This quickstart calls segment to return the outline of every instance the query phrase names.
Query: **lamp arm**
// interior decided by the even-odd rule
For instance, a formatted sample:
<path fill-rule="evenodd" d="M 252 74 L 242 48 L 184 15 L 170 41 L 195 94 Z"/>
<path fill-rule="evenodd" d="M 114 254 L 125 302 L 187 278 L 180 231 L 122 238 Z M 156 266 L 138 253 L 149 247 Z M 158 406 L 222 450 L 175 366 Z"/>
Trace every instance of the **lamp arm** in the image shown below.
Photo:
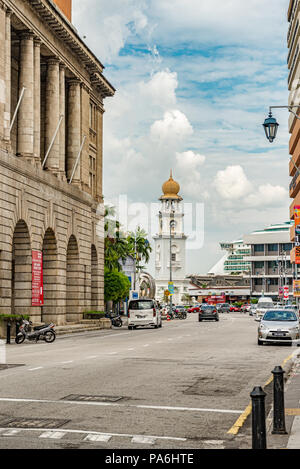
<path fill-rule="evenodd" d="M 300 105 L 293 105 L 289 106 L 270 106 L 269 108 L 270 114 L 272 111 L 272 109 L 288 109 L 288 111 L 292 113 L 298 120 L 300 120 L 300 116 L 299 116 L 291 109 L 295 108 L 299 109 L 300 107 Z"/>

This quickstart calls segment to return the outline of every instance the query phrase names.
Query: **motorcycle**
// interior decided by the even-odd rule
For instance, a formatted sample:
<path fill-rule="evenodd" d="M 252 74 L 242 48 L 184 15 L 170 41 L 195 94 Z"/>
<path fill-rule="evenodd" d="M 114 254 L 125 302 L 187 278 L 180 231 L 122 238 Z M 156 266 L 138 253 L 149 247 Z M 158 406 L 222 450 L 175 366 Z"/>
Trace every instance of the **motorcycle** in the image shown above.
<path fill-rule="evenodd" d="M 38 342 L 41 339 L 48 343 L 54 342 L 56 338 L 56 333 L 54 329 L 55 325 L 53 323 L 41 326 L 34 327 L 32 331 L 32 321 L 23 320 L 21 326 L 20 324 L 19 329 L 15 339 L 16 344 L 21 344 L 26 340 Z"/>
<path fill-rule="evenodd" d="M 114 316 L 111 312 L 106 315 L 106 317 L 107 317 L 111 320 L 112 326 L 117 327 L 122 327 L 123 323 L 121 318 L 120 315 Z"/>

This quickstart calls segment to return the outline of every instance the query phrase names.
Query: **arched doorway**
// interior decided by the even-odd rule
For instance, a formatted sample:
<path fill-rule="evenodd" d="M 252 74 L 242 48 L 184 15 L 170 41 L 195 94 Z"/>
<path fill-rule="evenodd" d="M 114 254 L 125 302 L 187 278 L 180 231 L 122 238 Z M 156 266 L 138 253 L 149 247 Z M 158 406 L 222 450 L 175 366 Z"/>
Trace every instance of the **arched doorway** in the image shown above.
<path fill-rule="evenodd" d="M 14 230 L 12 248 L 12 264 L 11 297 L 11 310 L 12 314 L 31 314 L 32 296 L 32 256 L 30 236 L 27 225 L 23 220 L 19 220 Z"/>
<path fill-rule="evenodd" d="M 58 312 L 57 308 L 58 304 L 58 300 L 57 273 L 57 244 L 56 240 L 55 235 L 52 229 L 48 229 L 45 234 L 43 242 L 43 280 L 44 300 L 44 304 L 42 308 L 42 321 L 47 322 L 56 321 L 56 319 Z"/>
<path fill-rule="evenodd" d="M 82 282 L 80 269 L 79 262 L 79 251 L 77 242 L 76 237 L 72 235 L 69 240 L 67 251 L 66 288 L 66 322 L 76 322 L 80 319 L 79 317 L 81 301 L 82 287 L 81 289 Z"/>
<path fill-rule="evenodd" d="M 91 250 L 91 308 L 96 311 L 98 309 L 99 299 L 99 288 L 98 269 L 98 257 L 97 253 L 96 248 L 93 244 Z"/>

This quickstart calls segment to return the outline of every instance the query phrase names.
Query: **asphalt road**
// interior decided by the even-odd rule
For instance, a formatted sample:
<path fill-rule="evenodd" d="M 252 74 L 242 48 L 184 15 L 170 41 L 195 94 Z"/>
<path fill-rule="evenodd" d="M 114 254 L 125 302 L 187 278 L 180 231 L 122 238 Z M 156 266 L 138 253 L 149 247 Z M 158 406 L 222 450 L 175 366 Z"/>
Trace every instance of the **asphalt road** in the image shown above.
<path fill-rule="evenodd" d="M 250 402 L 250 393 L 255 386 L 263 386 L 269 378 L 274 367 L 281 364 L 295 348 L 281 345 L 257 347 L 257 324 L 252 317 L 239 313 L 221 314 L 219 322 L 198 322 L 196 314 L 191 315 L 184 321 L 164 322 L 162 329 L 140 329 L 130 332 L 126 328 L 60 337 L 52 344 L 43 343 L 6 346 L 7 363 L 14 366 L 0 370 L 0 448 L 37 448 L 178 449 L 196 449 L 251 448 L 250 432 L 246 424 L 236 436 L 228 433 Z"/>

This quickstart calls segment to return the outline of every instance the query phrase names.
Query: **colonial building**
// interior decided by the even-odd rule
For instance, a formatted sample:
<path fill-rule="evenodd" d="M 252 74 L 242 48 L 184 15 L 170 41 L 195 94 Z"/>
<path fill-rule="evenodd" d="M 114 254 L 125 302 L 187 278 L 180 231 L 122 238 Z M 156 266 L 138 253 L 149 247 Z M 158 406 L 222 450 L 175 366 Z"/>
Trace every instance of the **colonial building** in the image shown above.
<path fill-rule="evenodd" d="M 180 190 L 180 186 L 173 178 L 171 173 L 169 180 L 162 185 L 163 194 L 160 198 L 161 204 L 161 209 L 159 213 L 159 227 L 158 234 L 154 236 L 155 244 L 155 270 L 156 296 L 158 300 L 162 300 L 164 296 L 164 291 L 168 289 L 168 285 L 171 280 L 174 284 L 173 304 L 180 304 L 185 301 L 184 296 L 188 294 L 189 281 L 186 277 L 186 237 L 184 233 L 184 213 L 183 209 L 182 198 L 179 194 Z"/>
<path fill-rule="evenodd" d="M 103 75 L 103 66 L 81 39 L 71 22 L 71 0 L 0 0 L 0 247 L 0 313 L 28 313 L 35 322 L 46 322 L 52 320 L 58 325 L 80 320 L 84 310 L 104 310 L 103 270 L 104 266 L 104 245 L 101 230 L 97 230 L 103 217 L 102 202 L 102 154 L 104 98 L 113 96 L 115 91 Z"/>

